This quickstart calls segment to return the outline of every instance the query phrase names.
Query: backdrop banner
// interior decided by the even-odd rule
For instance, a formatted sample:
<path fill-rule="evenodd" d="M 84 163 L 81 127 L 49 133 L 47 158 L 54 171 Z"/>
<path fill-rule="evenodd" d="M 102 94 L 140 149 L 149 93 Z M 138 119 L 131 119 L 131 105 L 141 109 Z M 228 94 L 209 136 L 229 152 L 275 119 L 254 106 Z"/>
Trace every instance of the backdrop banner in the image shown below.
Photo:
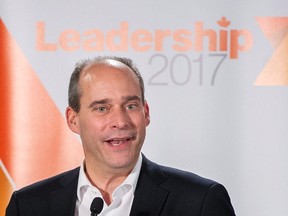
<path fill-rule="evenodd" d="M 245 1 L 230 2 L 225 0 L 212 1 L 204 0 L 156 1 L 148 0 L 140 2 L 130 0 L 118 1 L 91 0 L 73 1 L 64 0 L 34 1 L 0 0 L 0 87 L 2 95 L 0 110 L 0 215 L 4 215 L 6 206 L 13 191 L 34 182 L 80 165 L 83 158 L 82 147 L 78 137 L 70 131 L 66 125 L 64 113 L 67 106 L 68 82 L 76 62 L 85 58 L 91 58 L 101 55 L 112 55 L 128 57 L 134 60 L 143 76 L 146 88 L 146 97 L 150 106 L 151 118 L 143 151 L 148 158 L 161 164 L 187 170 L 222 183 L 227 188 L 237 215 L 246 216 L 286 216 L 288 211 L 287 199 L 288 189 L 288 110 L 288 0 Z"/>

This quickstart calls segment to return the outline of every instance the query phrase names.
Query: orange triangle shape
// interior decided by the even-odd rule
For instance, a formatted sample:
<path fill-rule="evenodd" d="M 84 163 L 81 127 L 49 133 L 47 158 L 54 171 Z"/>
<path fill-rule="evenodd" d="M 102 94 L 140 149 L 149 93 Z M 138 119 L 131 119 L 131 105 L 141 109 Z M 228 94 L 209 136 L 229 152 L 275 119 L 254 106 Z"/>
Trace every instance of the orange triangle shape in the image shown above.
<path fill-rule="evenodd" d="M 285 38 L 282 41 L 282 42 L 275 51 L 270 59 L 260 74 L 257 78 L 254 84 L 257 85 L 275 86 L 288 85 L 288 33 Z"/>
<path fill-rule="evenodd" d="M 262 31 L 274 48 L 277 48 L 285 36 L 287 35 L 288 31 L 288 17 L 257 17 L 256 20 Z"/>
<path fill-rule="evenodd" d="M 0 140 L 1 144 L 0 155 L 2 161 L 11 176 L 17 187 L 21 187 L 30 183 L 50 176 L 62 171 L 79 165 L 83 157 L 82 148 L 80 143 L 73 133 L 69 130 L 63 117 L 43 86 L 19 47 L 9 33 L 1 19 L 0 20 L 0 39 L 1 43 L 0 50 L 0 66 L 1 64 L 0 81 L 1 89 L 4 95 L 0 107 L 0 116 L 2 121 L 0 125 Z"/>
<path fill-rule="evenodd" d="M 10 199 L 10 197 L 14 189 L 12 182 L 9 181 L 9 177 L 7 172 L 0 159 L 0 189 L 1 193 L 0 206 L 0 215 L 5 215 L 5 213 L 6 207 Z"/>

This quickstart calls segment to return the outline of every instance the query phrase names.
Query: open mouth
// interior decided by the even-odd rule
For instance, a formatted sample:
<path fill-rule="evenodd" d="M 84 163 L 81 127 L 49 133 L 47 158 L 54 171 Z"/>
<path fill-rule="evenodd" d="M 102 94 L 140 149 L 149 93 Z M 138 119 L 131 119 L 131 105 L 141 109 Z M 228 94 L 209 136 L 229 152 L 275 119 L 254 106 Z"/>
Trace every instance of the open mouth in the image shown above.
<path fill-rule="evenodd" d="M 126 138 L 115 138 L 107 140 L 106 142 L 112 145 L 113 146 L 119 146 L 123 144 L 125 144 L 133 140 L 133 137 L 128 137 Z"/>

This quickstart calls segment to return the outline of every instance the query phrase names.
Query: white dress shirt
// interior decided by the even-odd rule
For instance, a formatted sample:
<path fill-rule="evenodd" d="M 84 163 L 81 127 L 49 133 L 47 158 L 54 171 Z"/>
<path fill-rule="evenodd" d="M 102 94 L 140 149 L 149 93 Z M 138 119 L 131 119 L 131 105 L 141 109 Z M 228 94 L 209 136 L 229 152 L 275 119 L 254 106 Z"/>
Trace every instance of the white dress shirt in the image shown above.
<path fill-rule="evenodd" d="M 134 197 L 134 193 L 137 183 L 140 172 L 142 161 L 142 155 L 140 154 L 139 158 L 134 168 L 128 176 L 122 183 L 119 187 L 116 188 L 112 194 L 112 203 L 108 206 L 105 202 L 99 190 L 91 184 L 85 173 L 84 168 L 84 164 L 83 162 L 80 168 L 77 190 L 77 196 L 75 212 L 75 216 L 90 216 L 90 206 L 92 202 L 95 197 L 101 197 L 104 201 L 104 205 L 102 210 L 99 216 L 129 216 Z"/>

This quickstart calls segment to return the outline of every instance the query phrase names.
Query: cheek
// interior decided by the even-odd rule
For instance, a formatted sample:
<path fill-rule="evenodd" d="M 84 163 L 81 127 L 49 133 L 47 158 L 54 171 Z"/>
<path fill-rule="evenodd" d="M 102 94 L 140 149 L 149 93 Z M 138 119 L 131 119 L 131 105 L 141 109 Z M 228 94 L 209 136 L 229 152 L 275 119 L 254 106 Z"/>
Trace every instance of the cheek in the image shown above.
<path fill-rule="evenodd" d="M 143 130 L 145 131 L 147 126 L 148 126 L 150 122 L 149 118 L 147 118 L 144 116 L 139 117 L 139 115 L 137 119 L 137 120 L 134 121 L 134 125 L 137 127 L 138 127 L 139 130 L 143 131 Z"/>
<path fill-rule="evenodd" d="M 98 131 L 103 130 L 100 128 L 103 128 L 103 124 L 101 123 L 100 125 L 100 121 L 95 120 L 97 119 L 91 118 L 86 118 L 88 119 L 83 119 L 83 120 L 79 122 L 80 128 L 81 135 L 82 134 L 91 134 L 89 135 L 97 134 Z"/>

